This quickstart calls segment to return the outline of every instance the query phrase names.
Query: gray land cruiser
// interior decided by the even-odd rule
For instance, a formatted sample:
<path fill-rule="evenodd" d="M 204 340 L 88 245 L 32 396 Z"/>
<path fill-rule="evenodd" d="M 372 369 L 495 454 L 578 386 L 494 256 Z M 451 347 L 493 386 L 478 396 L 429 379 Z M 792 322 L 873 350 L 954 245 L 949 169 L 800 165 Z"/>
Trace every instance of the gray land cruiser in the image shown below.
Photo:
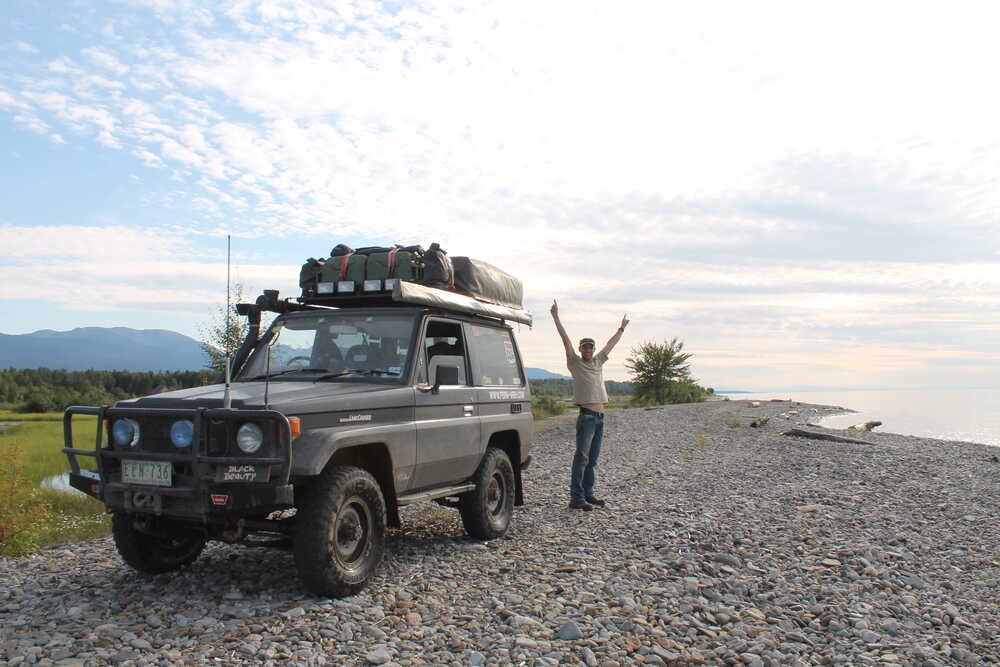
<path fill-rule="evenodd" d="M 239 304 L 239 311 L 248 317 L 251 331 L 234 361 L 234 381 L 122 401 L 110 407 L 69 407 L 64 415 L 65 451 L 70 461 L 72 486 L 104 502 L 113 519 L 113 538 L 123 560 L 138 571 L 161 574 L 194 562 L 208 540 L 291 546 L 303 585 L 314 594 L 339 597 L 356 593 L 366 584 L 382 559 L 387 526 L 399 527 L 399 506 L 429 500 L 458 509 L 468 534 L 483 539 L 499 537 L 509 528 L 514 506 L 523 504 L 521 473 L 527 467 L 533 428 L 529 389 L 512 329 L 502 317 L 403 303 L 370 307 L 371 299 L 336 309 L 277 299 L 277 292 L 267 292 L 253 304 Z M 77 448 L 72 439 L 72 418 L 81 414 L 98 416 L 95 448 Z M 261 336 L 261 312 L 279 313 Z M 78 457 L 93 457 L 97 465 L 81 466 Z"/>

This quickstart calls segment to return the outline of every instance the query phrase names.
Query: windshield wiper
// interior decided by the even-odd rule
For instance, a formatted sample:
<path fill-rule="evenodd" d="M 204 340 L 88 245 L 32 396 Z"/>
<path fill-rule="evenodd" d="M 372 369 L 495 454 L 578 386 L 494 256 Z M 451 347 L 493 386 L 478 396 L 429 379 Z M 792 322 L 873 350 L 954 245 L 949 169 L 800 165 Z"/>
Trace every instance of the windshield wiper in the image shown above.
<path fill-rule="evenodd" d="M 247 378 L 241 378 L 241 381 L 251 381 L 277 377 L 279 376 L 296 373 L 303 373 L 307 372 L 324 373 L 329 370 L 325 368 L 301 368 L 297 369 L 289 369 L 274 373 L 259 375 Z"/>
<path fill-rule="evenodd" d="M 399 372 L 382 369 L 368 369 L 352 368 L 350 369 L 345 369 L 339 372 L 323 375 L 313 380 L 317 382 L 328 379 L 334 379 L 352 374 L 359 374 L 368 376 L 375 375 L 379 375 L 400 376 Z"/>

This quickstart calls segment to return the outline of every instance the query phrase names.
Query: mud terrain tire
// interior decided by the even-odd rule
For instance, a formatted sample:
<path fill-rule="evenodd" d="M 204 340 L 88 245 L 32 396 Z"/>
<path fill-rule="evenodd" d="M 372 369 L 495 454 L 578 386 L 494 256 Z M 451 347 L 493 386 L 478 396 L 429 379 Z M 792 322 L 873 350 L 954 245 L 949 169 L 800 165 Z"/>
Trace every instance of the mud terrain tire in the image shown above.
<path fill-rule="evenodd" d="M 476 485 L 476 489 L 461 495 L 459 509 L 466 532 L 471 536 L 482 539 L 491 539 L 502 536 L 506 531 L 512 519 L 515 488 L 515 480 L 513 467 L 505 451 L 489 446 L 472 480 Z"/>
<path fill-rule="evenodd" d="M 312 485 L 298 513 L 294 551 L 294 555 L 300 578 L 306 589 L 317 595 L 339 598 L 355 594 L 364 587 L 383 559 L 386 533 L 386 509 L 380 487 L 372 475 L 363 469 L 351 466 L 338 466 L 325 470 Z"/>
<path fill-rule="evenodd" d="M 170 536 L 155 535 L 140 531 L 136 526 L 135 515 L 123 512 L 115 512 L 112 518 L 112 530 L 114 542 L 119 553 L 124 562 L 140 572 L 156 574 L 177 570 L 195 561 L 201 553 L 206 543 L 205 535 L 195 530 L 174 530 L 175 534 Z"/>

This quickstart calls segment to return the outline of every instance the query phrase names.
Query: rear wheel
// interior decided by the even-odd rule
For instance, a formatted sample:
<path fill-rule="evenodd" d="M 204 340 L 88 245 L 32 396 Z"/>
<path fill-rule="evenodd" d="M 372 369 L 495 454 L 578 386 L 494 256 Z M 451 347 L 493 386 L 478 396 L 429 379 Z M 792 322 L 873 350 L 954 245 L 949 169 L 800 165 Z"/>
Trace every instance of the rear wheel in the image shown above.
<path fill-rule="evenodd" d="M 332 597 L 342 597 L 355 594 L 364 587 L 377 568 L 383 557 L 386 531 L 386 510 L 380 487 L 372 475 L 363 469 L 351 466 L 337 466 L 324 471 L 314 483 L 298 512 L 294 552 L 299 575 L 305 587 L 314 594 Z"/>
<path fill-rule="evenodd" d="M 459 508 L 464 527 L 469 535 L 481 539 L 492 539 L 503 535 L 509 526 L 513 513 L 515 482 L 513 467 L 508 456 L 504 451 L 491 446 L 486 452 L 473 478 L 477 488 L 461 495 Z"/>
<path fill-rule="evenodd" d="M 121 512 L 116 512 L 112 518 L 112 532 L 116 547 L 124 562 L 141 572 L 156 574 L 177 570 L 195 561 L 203 550 L 206 540 L 204 533 L 194 528 L 190 528 L 178 523 Z"/>

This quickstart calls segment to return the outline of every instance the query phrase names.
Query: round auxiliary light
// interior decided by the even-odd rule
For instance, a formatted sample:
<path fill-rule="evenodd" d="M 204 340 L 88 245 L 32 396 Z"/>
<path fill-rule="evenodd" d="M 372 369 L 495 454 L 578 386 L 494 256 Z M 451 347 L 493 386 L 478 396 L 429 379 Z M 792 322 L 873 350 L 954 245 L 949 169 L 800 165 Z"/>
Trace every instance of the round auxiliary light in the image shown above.
<path fill-rule="evenodd" d="M 245 453 L 252 454 L 259 450 L 263 442 L 263 433 L 261 428 L 255 423 L 247 422 L 240 427 L 237 433 L 236 439 L 238 447 Z"/>
<path fill-rule="evenodd" d="M 126 446 L 133 447 L 138 444 L 140 436 L 140 429 L 139 425 L 135 420 L 127 418 L 122 418 L 115 421 L 112 428 L 112 438 L 115 444 L 122 447 Z"/>
<path fill-rule="evenodd" d="M 171 427 L 170 436 L 171 441 L 176 447 L 183 448 L 189 447 L 192 443 L 194 438 L 194 425 L 192 421 L 188 420 L 180 420 L 173 423 Z"/>

